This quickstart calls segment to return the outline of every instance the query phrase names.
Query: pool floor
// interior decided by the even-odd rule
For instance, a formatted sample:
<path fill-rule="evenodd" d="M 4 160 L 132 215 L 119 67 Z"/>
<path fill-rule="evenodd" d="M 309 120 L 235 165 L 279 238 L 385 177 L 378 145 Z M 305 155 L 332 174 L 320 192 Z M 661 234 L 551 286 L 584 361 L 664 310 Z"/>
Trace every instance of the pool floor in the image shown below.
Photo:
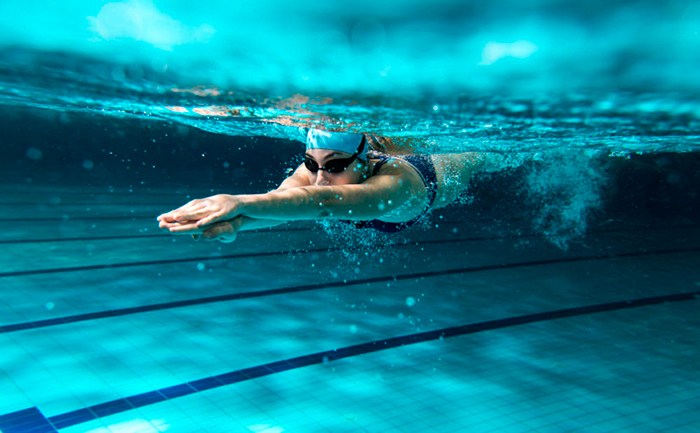
<path fill-rule="evenodd" d="M 0 237 L 0 432 L 54 432 L 424 432 L 700 431 L 700 226 L 644 221 L 627 221 L 591 227 L 586 238 L 563 251 L 538 235 L 498 231 L 470 216 L 468 205 L 433 215 L 433 227 L 390 237 L 357 235 L 303 223 L 241 234 L 234 244 L 200 242 L 159 232 L 154 216 L 181 203 L 184 197 L 168 190 L 143 192 L 94 186 L 20 185 L 10 183 L 0 186 L 4 227 Z M 188 191 L 195 197 L 207 191 Z"/>

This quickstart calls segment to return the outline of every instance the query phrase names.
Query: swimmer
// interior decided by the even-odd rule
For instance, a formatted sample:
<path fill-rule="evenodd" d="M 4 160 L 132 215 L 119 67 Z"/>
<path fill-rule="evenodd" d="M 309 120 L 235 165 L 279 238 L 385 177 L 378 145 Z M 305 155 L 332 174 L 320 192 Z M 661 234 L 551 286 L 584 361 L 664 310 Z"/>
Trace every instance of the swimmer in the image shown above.
<path fill-rule="evenodd" d="M 179 208 L 157 217 L 160 227 L 174 234 L 188 234 L 196 238 L 232 242 L 240 231 L 271 227 L 290 221 L 335 219 L 349 222 L 359 229 L 372 229 L 388 232 L 397 232 L 416 224 L 432 209 L 446 206 L 459 196 L 475 171 L 496 169 L 497 156 L 488 157 L 484 154 L 470 153 L 435 155 L 390 155 L 370 150 L 370 146 L 381 148 L 380 137 L 370 135 L 332 132 L 310 129 L 307 135 L 305 161 L 274 190 L 263 194 L 229 195 L 223 194 L 191 201 Z"/>

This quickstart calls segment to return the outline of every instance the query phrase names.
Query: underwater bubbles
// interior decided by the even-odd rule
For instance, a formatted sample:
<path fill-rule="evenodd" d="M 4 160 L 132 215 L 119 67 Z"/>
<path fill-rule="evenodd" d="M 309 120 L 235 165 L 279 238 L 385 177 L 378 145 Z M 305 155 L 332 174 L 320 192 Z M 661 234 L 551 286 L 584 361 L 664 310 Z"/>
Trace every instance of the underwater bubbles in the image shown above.
<path fill-rule="evenodd" d="M 532 221 L 535 229 L 546 236 L 548 240 L 563 250 L 567 250 L 570 242 L 585 235 L 590 217 L 602 204 L 601 194 L 607 180 L 603 167 L 594 155 L 566 153 L 552 154 L 547 159 L 546 164 L 533 168 L 526 179 L 529 199 L 538 209 Z"/>

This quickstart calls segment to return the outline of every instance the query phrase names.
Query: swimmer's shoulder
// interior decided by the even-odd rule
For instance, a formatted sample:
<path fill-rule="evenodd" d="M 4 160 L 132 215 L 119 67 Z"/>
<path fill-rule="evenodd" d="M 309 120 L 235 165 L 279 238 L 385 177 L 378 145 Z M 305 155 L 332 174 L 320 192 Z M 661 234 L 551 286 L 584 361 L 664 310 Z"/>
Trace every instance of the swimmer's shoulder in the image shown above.
<path fill-rule="evenodd" d="M 373 175 L 384 175 L 389 174 L 394 175 L 398 174 L 402 171 L 400 167 L 401 161 L 397 155 L 392 155 L 372 150 L 373 151 L 368 152 L 368 158 L 371 164 Z"/>
<path fill-rule="evenodd" d="M 393 178 L 400 178 L 413 188 L 421 189 L 424 184 L 422 177 L 414 166 L 401 158 L 401 155 L 391 155 L 370 153 L 369 156 L 372 167 L 373 176 L 390 176 Z"/>

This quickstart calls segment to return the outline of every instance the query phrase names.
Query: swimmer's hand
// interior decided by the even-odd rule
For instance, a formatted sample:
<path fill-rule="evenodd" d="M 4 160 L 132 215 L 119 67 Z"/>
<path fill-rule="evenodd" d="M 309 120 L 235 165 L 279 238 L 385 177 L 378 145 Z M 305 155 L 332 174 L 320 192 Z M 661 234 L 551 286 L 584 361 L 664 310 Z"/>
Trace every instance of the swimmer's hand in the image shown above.
<path fill-rule="evenodd" d="M 225 243 L 229 243 L 236 240 L 238 231 L 242 225 L 243 217 L 237 217 L 229 221 L 223 221 L 212 224 L 205 229 L 197 228 L 193 228 L 189 230 L 182 230 L 175 233 L 175 234 L 186 235 L 192 235 L 193 240 L 197 241 L 200 239 L 211 241 L 217 240 Z"/>
<path fill-rule="evenodd" d="M 207 226 L 218 222 L 232 219 L 238 215 L 237 212 L 241 206 L 241 201 L 237 196 L 220 194 L 203 199 L 197 199 L 192 201 L 173 211 L 160 215 L 157 219 L 161 228 L 166 229 L 175 234 L 192 234 L 199 229 L 198 233 L 203 233 Z"/>

